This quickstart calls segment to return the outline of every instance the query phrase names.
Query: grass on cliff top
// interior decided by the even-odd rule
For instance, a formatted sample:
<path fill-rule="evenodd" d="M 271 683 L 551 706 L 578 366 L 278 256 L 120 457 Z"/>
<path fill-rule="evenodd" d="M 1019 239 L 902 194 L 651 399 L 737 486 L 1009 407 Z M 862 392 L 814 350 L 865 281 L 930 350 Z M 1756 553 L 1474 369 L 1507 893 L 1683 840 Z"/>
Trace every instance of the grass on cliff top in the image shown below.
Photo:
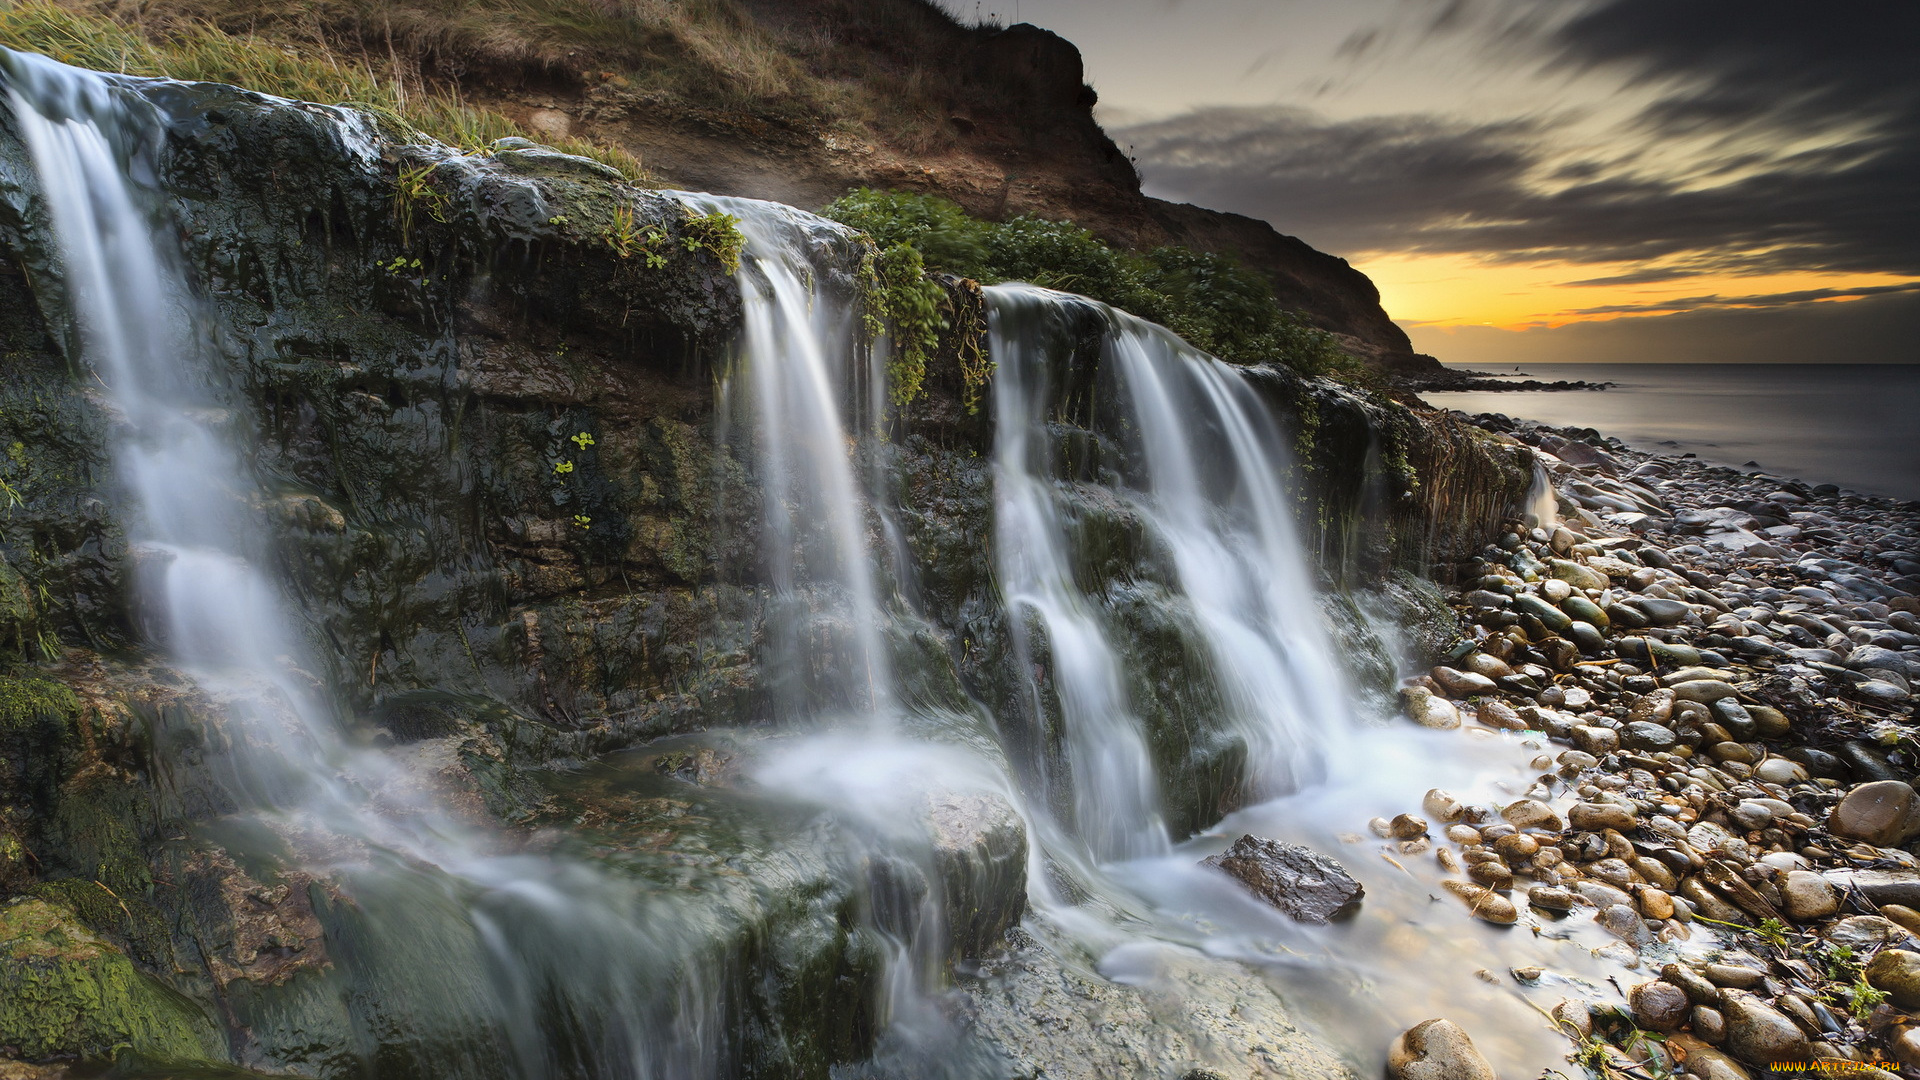
<path fill-rule="evenodd" d="M 1354 380 L 1364 377 L 1364 364 L 1340 349 L 1334 337 L 1280 306 L 1266 280 L 1227 257 L 1178 247 L 1163 247 L 1139 254 L 1114 248 L 1073 223 L 1020 216 L 999 224 L 975 218 L 951 201 L 936 196 L 862 189 L 844 196 L 823 210 L 825 215 L 866 233 L 883 249 L 906 244 L 917 251 L 928 269 L 956 274 L 986 283 L 1020 281 L 1086 295 L 1167 327 L 1200 349 L 1236 363 L 1277 362 L 1302 373 Z"/>
<path fill-rule="evenodd" d="M 47 53 L 72 63 L 128 73 L 223 81 L 303 100 L 368 102 L 396 112 L 427 133 L 463 147 L 524 130 L 484 104 L 522 87 L 590 98 L 607 90 L 608 117 L 634 107 L 757 138 L 780 128 L 807 137 L 827 128 L 874 132 L 908 153 L 940 152 L 955 141 L 950 115 L 995 107 L 962 98 L 1004 96 L 997 87 L 963 87 L 952 79 L 953 49 L 974 35 L 930 0 L 137 0 L 0 0 L 0 43 Z M 564 137 L 553 144 L 641 175 L 632 155 L 600 143 Z"/>
<path fill-rule="evenodd" d="M 326 103 L 352 103 L 392 114 L 427 135 L 467 151 L 479 151 L 500 137 L 530 135 L 506 115 L 469 105 L 451 92 L 431 88 L 377 69 L 365 56 L 335 54 L 323 41 L 307 41 L 308 47 L 251 33 L 233 33 L 205 20 L 180 18 L 144 25 L 128 24 L 82 5 L 70 6 L 45 0 L 0 0 L 0 46 L 43 54 L 71 65 L 134 75 L 226 83 L 282 97 Z M 609 164 L 638 184 L 650 180 L 638 159 L 620 148 L 565 137 L 545 140 L 558 149 Z"/>

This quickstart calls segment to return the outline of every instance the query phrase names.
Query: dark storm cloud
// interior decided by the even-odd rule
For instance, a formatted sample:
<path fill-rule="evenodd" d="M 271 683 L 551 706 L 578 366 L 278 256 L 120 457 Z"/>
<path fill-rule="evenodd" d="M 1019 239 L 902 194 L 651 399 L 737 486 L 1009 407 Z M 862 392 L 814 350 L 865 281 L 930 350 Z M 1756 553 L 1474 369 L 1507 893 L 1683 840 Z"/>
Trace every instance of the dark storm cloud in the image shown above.
<path fill-rule="evenodd" d="M 1823 288 L 1729 297 L 1710 295 L 1643 303 L 1605 305 L 1576 309 L 1570 315 L 1630 314 L 1718 309 L 1772 307 L 1837 300 L 1851 300 L 1890 294 L 1920 292 L 1920 283 L 1850 288 Z"/>
<path fill-rule="evenodd" d="M 1555 26 L 1482 19 L 1480 33 L 1501 35 L 1501 63 L 1527 54 L 1543 73 L 1608 75 L 1651 93 L 1653 102 L 1626 123 L 1619 160 L 1565 160 L 1552 148 L 1553 117 L 1487 123 L 1439 116 L 1396 116 L 1332 122 L 1294 109 L 1212 109 L 1118 131 L 1155 193 L 1254 214 L 1334 251 L 1467 252 L 1499 258 L 1683 263 L 1690 272 L 1821 270 L 1920 274 L 1920 5 L 1908 0 L 1808 4 L 1794 0 L 1603 0 Z M 1683 137 L 1705 151 L 1682 176 L 1624 168 L 1636 149 Z M 1452 0 L 1436 6 L 1425 32 L 1472 35 L 1470 8 Z M 1813 140 L 1838 143 L 1789 153 L 1785 147 Z M 1682 276 L 1669 265 L 1645 273 Z"/>
<path fill-rule="evenodd" d="M 1137 157 L 1149 186 L 1157 193 L 1259 216 L 1333 251 L 1400 249 L 1441 218 L 1471 207 L 1495 207 L 1511 200 L 1520 181 L 1532 169 L 1541 123 L 1525 119 L 1479 125 L 1428 115 L 1378 117 L 1331 123 L 1307 110 L 1284 107 L 1220 107 L 1117 130 L 1114 137 Z"/>

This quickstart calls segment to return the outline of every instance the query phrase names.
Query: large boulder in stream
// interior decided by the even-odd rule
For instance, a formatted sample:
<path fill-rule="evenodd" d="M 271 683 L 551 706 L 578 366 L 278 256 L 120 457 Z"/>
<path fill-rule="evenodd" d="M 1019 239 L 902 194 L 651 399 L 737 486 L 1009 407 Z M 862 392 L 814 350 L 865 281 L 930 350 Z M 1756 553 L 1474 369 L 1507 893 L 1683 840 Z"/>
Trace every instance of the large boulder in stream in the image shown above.
<path fill-rule="evenodd" d="M 1437 1018 L 1421 1022 L 1398 1036 L 1389 1050 L 1388 1067 L 1394 1080 L 1496 1080 L 1494 1070 L 1464 1030 L 1450 1020 Z"/>
<path fill-rule="evenodd" d="M 1249 891 L 1298 921 L 1320 924 L 1358 909 L 1365 889 L 1335 860 L 1303 846 L 1247 835 L 1243 835 L 1225 852 L 1203 860 L 1205 865 L 1216 867 L 1240 881 Z"/>

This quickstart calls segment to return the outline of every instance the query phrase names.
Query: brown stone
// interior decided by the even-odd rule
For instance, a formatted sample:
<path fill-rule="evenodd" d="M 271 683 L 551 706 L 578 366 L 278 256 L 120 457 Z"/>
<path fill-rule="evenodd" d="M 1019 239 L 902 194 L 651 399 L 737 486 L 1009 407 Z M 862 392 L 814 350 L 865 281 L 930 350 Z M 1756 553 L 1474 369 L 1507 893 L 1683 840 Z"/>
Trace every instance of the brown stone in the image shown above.
<path fill-rule="evenodd" d="M 1828 827 L 1834 834 L 1882 847 L 1892 847 L 1903 843 L 1920 833 L 1920 797 L 1910 784 L 1896 780 L 1885 780 L 1860 784 L 1849 791 L 1828 817 Z"/>

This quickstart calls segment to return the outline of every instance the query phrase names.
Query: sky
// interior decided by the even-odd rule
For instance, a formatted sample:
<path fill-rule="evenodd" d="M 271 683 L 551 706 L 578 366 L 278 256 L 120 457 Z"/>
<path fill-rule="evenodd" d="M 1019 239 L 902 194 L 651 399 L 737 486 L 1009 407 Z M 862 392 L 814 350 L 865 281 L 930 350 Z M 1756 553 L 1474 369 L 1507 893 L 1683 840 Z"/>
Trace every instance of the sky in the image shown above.
<path fill-rule="evenodd" d="M 1260 217 L 1367 272 L 1418 349 L 1461 363 L 1680 361 L 1920 362 L 1920 3 L 1915 0 L 1069 0 L 981 0 L 978 14 L 1050 28 L 1080 46 L 1107 131 L 1134 157 L 1151 195 Z"/>

